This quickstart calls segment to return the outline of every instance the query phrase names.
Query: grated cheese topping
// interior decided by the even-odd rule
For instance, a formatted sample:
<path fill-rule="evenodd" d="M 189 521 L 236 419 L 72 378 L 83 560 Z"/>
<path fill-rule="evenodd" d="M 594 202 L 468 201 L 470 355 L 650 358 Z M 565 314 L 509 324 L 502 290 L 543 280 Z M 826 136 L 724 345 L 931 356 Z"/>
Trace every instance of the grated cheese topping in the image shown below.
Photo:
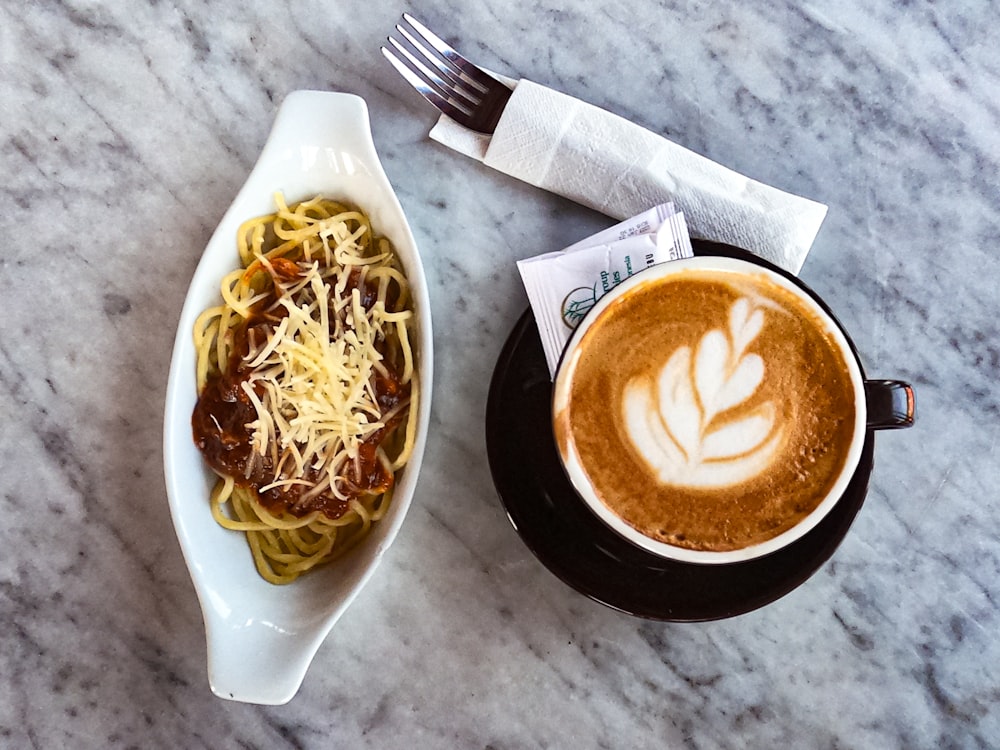
<path fill-rule="evenodd" d="M 346 289 L 351 264 L 367 264 L 382 257 L 351 257 L 355 236 L 336 237 L 337 227 L 321 236 L 326 247 L 328 237 L 335 237 L 334 259 L 347 267 L 299 264 L 301 276 L 277 298 L 285 316 L 266 339 L 244 359 L 254 371 L 242 385 L 258 415 L 252 424 L 254 449 L 259 456 L 271 455 L 275 471 L 275 481 L 263 489 L 305 482 L 300 478 L 310 469 L 322 473 L 317 484 L 307 494 L 311 495 L 326 491 L 343 498 L 337 482 L 348 462 L 357 459 L 360 445 L 385 425 L 372 383 L 374 371 L 379 368 L 382 357 L 376 346 L 386 324 L 395 325 L 396 313 L 387 313 L 381 298 L 367 310 L 362 303 L 359 288 Z M 263 266 L 269 266 L 265 258 L 259 257 Z"/>

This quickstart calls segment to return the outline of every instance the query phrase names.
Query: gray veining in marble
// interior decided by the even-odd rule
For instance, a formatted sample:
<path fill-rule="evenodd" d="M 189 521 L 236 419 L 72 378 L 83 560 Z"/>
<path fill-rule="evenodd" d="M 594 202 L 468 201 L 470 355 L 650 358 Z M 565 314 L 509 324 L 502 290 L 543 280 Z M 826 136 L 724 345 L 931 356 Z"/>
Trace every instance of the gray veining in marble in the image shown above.
<path fill-rule="evenodd" d="M 0 510 L 0 747 L 613 748 L 636 747 L 983 748 L 1000 746 L 1000 503 L 996 489 L 1000 427 L 1000 202 L 1000 76 L 994 3 L 838 2 L 561 2 L 429 0 L 414 7 L 399 2 L 105 2 L 0 0 L 0 294 Z M 768 607 L 734 619 L 702 625 L 640 621 L 591 602 L 560 583 L 521 544 L 492 489 L 483 426 L 488 379 L 506 335 L 526 304 L 513 261 L 575 241 L 611 221 L 473 163 L 425 138 L 435 115 L 382 60 L 377 48 L 404 10 L 410 10 L 483 65 L 534 80 L 611 109 L 756 179 L 826 202 L 831 210 L 802 273 L 852 331 L 870 375 L 907 378 L 917 386 L 920 422 L 909 432 L 879 434 L 869 498 L 840 549 L 806 584 Z M 174 326 L 199 253 L 253 164 L 282 96 L 300 87 L 351 91 L 369 101 L 376 144 L 421 246 L 431 286 L 437 351 L 433 427 L 414 507 L 381 568 L 321 648 L 297 697 L 287 706 L 267 708 L 216 700 L 207 686 L 202 620 L 169 518 L 161 466 L 161 413 Z"/>

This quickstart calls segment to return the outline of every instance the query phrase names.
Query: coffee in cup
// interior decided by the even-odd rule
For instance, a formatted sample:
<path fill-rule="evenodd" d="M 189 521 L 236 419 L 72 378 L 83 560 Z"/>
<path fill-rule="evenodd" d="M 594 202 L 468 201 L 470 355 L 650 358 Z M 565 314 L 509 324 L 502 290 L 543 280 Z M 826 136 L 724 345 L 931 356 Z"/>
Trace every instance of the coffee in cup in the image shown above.
<path fill-rule="evenodd" d="M 604 296 L 573 334 L 557 373 L 554 390 L 553 423 L 560 455 L 573 485 L 595 513 L 627 539 L 662 556 L 693 562 L 731 562 L 761 556 L 792 542 L 817 524 L 843 493 L 859 461 L 868 422 L 865 379 L 848 340 L 823 307 L 791 279 L 756 264 L 730 258 L 700 257 L 663 264 L 638 274 Z"/>

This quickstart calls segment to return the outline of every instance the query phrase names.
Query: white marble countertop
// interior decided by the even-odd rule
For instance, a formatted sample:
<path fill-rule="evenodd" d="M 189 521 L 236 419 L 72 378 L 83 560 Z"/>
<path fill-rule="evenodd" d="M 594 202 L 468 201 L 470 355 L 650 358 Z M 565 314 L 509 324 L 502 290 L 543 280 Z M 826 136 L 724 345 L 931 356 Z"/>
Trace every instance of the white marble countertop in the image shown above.
<path fill-rule="evenodd" d="M 538 81 L 617 112 L 756 179 L 828 203 L 831 211 L 800 275 L 822 294 L 852 332 L 870 374 L 908 379 L 917 389 L 919 416 L 914 430 L 878 435 L 875 469 L 866 503 L 837 553 L 805 584 L 768 607 L 728 620 L 693 625 L 644 621 L 607 609 L 566 587 L 531 555 L 508 522 L 490 479 L 483 426 L 488 383 L 504 338 L 527 304 L 513 261 L 565 245 L 612 221 L 490 170 L 427 139 L 435 114 L 384 62 L 377 49 L 406 6 L 391 2 L 55 2 L 0 2 L 0 237 L 0 464 L 0 747 L 489 748 L 996 747 L 1000 742 L 1000 503 L 998 499 L 1000 207 L 1000 70 L 995 52 L 995 8 L 970 0 L 944 4 L 837 2 L 716 3 L 429 2 L 413 11 L 482 65 Z M 162 474 L 161 433 L 166 371 L 179 310 L 199 253 L 257 157 L 283 95 L 300 88 L 352 91 L 368 100 L 377 147 L 417 236 L 431 284 L 436 352 L 432 431 L 413 509 L 386 561 L 322 646 L 297 696 L 283 707 L 224 702 L 209 691 L 201 615 L 171 524 Z"/>

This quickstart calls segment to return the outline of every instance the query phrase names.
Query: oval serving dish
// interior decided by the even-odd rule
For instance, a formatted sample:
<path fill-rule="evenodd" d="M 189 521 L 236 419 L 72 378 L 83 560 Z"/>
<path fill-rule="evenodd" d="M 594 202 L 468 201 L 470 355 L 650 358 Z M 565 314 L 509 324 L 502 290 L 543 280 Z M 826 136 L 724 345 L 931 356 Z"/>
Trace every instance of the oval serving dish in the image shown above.
<path fill-rule="evenodd" d="M 411 503 L 423 455 L 429 418 L 432 377 L 432 336 L 427 286 L 416 244 L 401 207 L 376 155 L 365 100 L 350 94 L 298 90 L 285 98 L 257 163 L 212 237 L 194 274 L 181 314 L 170 367 L 164 419 L 164 461 L 167 492 L 174 526 L 202 608 L 206 631 L 209 682 L 214 694 L 227 699 L 262 704 L 283 704 L 295 695 L 320 644 L 366 582 L 397 534 Z M 244 533 L 223 529 L 212 518 L 208 497 L 216 479 L 192 440 L 191 416 L 197 399 L 192 328 L 200 312 L 221 300 L 219 286 L 224 275 L 239 266 L 236 238 L 238 228 L 246 219 L 275 212 L 274 195 L 279 190 L 289 204 L 319 195 L 355 204 L 369 214 L 375 232 L 390 239 L 411 285 L 416 316 L 415 348 L 422 393 L 418 402 L 416 443 L 410 461 L 397 475 L 396 491 L 389 511 L 361 544 L 341 559 L 313 570 L 290 584 L 278 586 L 266 582 L 257 574 Z"/>

